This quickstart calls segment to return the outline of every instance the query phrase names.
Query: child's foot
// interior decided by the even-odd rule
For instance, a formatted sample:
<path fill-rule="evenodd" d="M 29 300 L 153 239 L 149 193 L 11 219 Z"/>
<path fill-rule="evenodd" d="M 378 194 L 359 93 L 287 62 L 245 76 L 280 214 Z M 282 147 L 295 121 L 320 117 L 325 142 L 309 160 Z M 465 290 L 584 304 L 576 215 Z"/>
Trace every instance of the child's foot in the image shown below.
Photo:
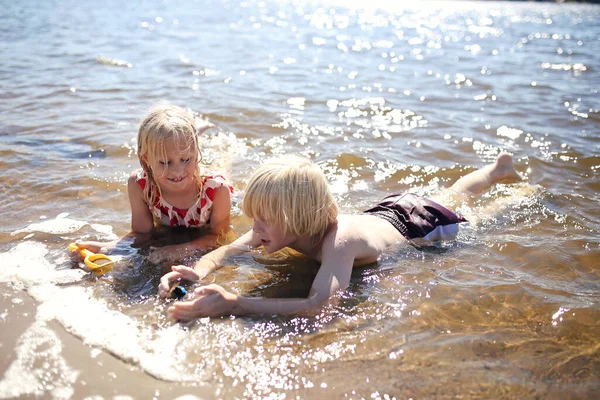
<path fill-rule="evenodd" d="M 512 157 L 509 153 L 505 152 L 501 152 L 498 156 L 495 163 L 492 166 L 492 170 L 490 171 L 490 175 L 492 179 L 495 183 L 506 182 L 518 182 L 523 180 L 522 176 L 515 170 Z"/>

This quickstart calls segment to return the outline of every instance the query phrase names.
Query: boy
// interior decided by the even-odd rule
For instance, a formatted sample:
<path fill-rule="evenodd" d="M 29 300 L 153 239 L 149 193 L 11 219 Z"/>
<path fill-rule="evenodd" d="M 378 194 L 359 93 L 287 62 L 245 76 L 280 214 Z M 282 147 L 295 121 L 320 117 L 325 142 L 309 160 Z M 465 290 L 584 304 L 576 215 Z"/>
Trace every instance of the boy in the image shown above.
<path fill-rule="evenodd" d="M 359 215 L 338 215 L 338 209 L 323 173 L 317 165 L 304 158 L 288 156 L 265 163 L 250 178 L 241 207 L 245 214 L 254 220 L 252 229 L 229 245 L 225 245 L 205 255 L 192 268 L 173 265 L 172 270 L 161 278 L 158 295 L 167 298 L 172 282 L 181 279 L 193 281 L 199 280 L 220 266 L 227 257 L 261 246 L 269 253 L 288 247 L 305 254 L 321 263 L 307 298 L 247 298 L 233 294 L 214 284 L 199 287 L 195 290 L 196 296 L 192 301 L 174 303 L 168 311 L 177 321 L 209 316 L 255 314 L 291 314 L 317 310 L 339 291 L 348 288 L 353 267 L 374 263 L 384 251 L 398 242 L 415 239 L 432 241 L 453 239 L 458 230 L 458 224 L 467 220 L 432 201 L 413 194 L 402 194 L 389 196 L 374 207 Z M 522 179 L 514 169 L 512 158 L 508 153 L 501 153 L 495 162 L 460 178 L 450 189 L 451 195 L 465 195 L 479 193 L 502 181 L 518 181 Z"/>

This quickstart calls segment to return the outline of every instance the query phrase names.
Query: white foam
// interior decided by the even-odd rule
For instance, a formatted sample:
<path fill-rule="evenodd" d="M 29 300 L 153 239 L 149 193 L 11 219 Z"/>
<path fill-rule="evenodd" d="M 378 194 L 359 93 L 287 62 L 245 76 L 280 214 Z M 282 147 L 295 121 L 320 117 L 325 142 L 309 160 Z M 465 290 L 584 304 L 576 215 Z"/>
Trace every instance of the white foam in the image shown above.
<path fill-rule="evenodd" d="M 55 333 L 43 323 L 36 322 L 26 330 L 20 338 L 15 350 L 16 354 L 16 359 L 8 368 L 0 382 L 0 398 L 15 398 L 25 395 L 42 396 L 49 396 L 54 399 L 71 399 L 73 394 L 73 384 L 76 380 L 79 373 L 68 366 L 61 355 L 62 349 L 62 343 Z"/>
<path fill-rule="evenodd" d="M 139 323 L 134 319 L 118 311 L 111 310 L 103 299 L 96 299 L 92 297 L 91 289 L 74 286 L 64 288 L 48 285 L 42 285 L 31 290 L 32 296 L 42 302 L 39 307 L 37 317 L 43 320 L 57 320 L 71 333 L 82 339 L 85 344 L 101 348 L 130 363 L 138 365 L 150 374 L 162 379 L 175 381 L 193 379 L 177 370 L 177 360 L 174 356 L 181 344 L 189 338 L 188 333 L 179 326 L 174 325 L 167 329 L 157 330 Z"/>
<path fill-rule="evenodd" d="M 1 257 L 3 265 L 0 269 L 0 282 L 9 284 L 20 289 L 28 289 L 34 286 L 47 283 L 64 284 L 78 281 L 85 275 L 84 271 L 78 269 L 66 270 L 56 270 L 54 265 L 49 262 L 45 257 L 48 251 L 45 245 L 41 243 L 32 241 L 25 241 L 18 244 L 7 252 L 1 254 Z"/>
<path fill-rule="evenodd" d="M 94 230 L 107 236 L 107 240 L 109 240 L 118 239 L 118 235 L 114 234 L 112 226 L 108 225 L 96 224 L 90 224 L 90 227 Z"/>
<path fill-rule="evenodd" d="M 93 286 L 75 285 L 61 286 L 67 283 L 75 283 L 81 280 L 87 273 L 78 269 L 58 269 L 46 259 L 48 250 L 44 244 L 32 241 L 23 241 L 5 253 L 0 253 L 4 265 L 0 270 L 0 282 L 9 284 L 19 289 L 25 289 L 38 303 L 35 324 L 27 330 L 20 340 L 17 359 L 9 368 L 12 372 L 6 375 L 0 383 L 0 398 L 27 394 L 40 395 L 39 390 L 50 384 L 40 380 L 43 375 L 43 362 L 36 364 L 37 371 L 30 360 L 41 337 L 52 344 L 54 351 L 39 357 L 50 357 L 49 362 L 65 372 L 69 372 L 65 361 L 60 357 L 61 349 L 60 342 L 46 326 L 49 321 L 56 320 L 69 332 L 80 338 L 85 344 L 103 349 L 130 363 L 138 365 L 147 372 L 161 379 L 174 381 L 197 380 L 200 376 L 183 373 L 177 365 L 189 346 L 181 345 L 189 340 L 189 333 L 177 324 L 165 329 L 159 329 L 140 322 L 120 311 L 112 310 L 104 299 L 94 297 Z M 53 398 L 69 398 L 71 393 L 66 386 L 62 388 L 66 396 L 54 392 L 60 386 L 54 385 L 55 389 L 44 389 L 43 393 L 52 393 Z M 173 357 L 182 352 L 182 357 Z M 65 385 L 73 381 L 66 380 Z M 22 371 L 28 369 L 27 374 Z"/>
<path fill-rule="evenodd" d="M 77 231 L 87 224 L 87 222 L 66 218 L 67 214 L 63 213 L 58 215 L 55 219 L 42 221 L 42 222 L 30 224 L 27 227 L 13 232 L 12 235 L 14 235 L 22 233 L 39 232 L 54 234 L 62 234 L 75 232 Z"/>
<path fill-rule="evenodd" d="M 265 342 L 271 347 L 269 336 L 262 337 L 261 328 L 242 319 L 214 320 L 207 318 L 195 321 L 191 330 L 165 319 L 162 303 L 133 305 L 134 316 L 115 308 L 124 304 L 122 299 L 98 297 L 97 293 L 110 293 L 105 290 L 98 290 L 97 285 L 109 285 L 108 277 L 89 280 L 81 278 L 87 274 L 79 269 L 56 270 L 54 265 L 46 259 L 48 250 L 42 242 L 23 241 L 7 252 L 0 255 L 4 265 L 0 269 L 0 282 L 17 284 L 23 288 L 38 302 L 34 324 L 20 337 L 16 352 L 17 356 L 0 382 L 0 397 L 32 396 L 59 399 L 72 397 L 74 384 L 78 372 L 68 365 L 63 355 L 60 340 L 48 326 L 51 321 L 57 321 L 69 332 L 91 347 L 90 360 L 98 356 L 98 349 L 108 352 L 161 380 L 192 383 L 196 386 L 214 382 L 215 376 L 226 376 L 250 386 L 244 396 L 251 397 L 257 393 L 268 393 L 275 378 L 277 387 L 288 384 L 288 380 L 293 378 L 284 366 L 289 365 L 291 356 L 295 365 L 302 363 L 301 354 L 289 354 L 291 346 L 273 353 L 264 350 Z M 140 317 L 140 308 L 151 306 L 148 318 Z M 124 310 L 132 310 L 127 303 Z"/>
<path fill-rule="evenodd" d="M 116 239 L 118 236 L 113 233 L 113 229 L 110 225 L 94 224 L 87 224 L 88 222 L 67 218 L 68 213 L 62 213 L 50 220 L 46 220 L 46 217 L 42 217 L 43 222 L 33 223 L 22 229 L 12 232 L 11 235 L 15 235 L 23 233 L 30 233 L 24 238 L 27 239 L 31 238 L 36 232 L 51 234 L 64 234 L 76 232 L 86 225 L 89 225 L 93 230 L 106 236 L 108 240 Z"/>

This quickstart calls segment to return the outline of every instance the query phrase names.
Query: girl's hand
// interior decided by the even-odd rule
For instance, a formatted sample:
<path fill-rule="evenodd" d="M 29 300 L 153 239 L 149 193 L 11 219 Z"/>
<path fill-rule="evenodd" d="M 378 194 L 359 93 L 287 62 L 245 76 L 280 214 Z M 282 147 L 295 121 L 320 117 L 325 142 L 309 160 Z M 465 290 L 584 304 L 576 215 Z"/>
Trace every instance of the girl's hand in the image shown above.
<path fill-rule="evenodd" d="M 202 317 L 212 317 L 226 315 L 233 313 L 238 296 L 232 293 L 228 292 L 221 286 L 214 284 L 200 287 L 195 290 L 196 298 L 191 301 L 174 303 L 168 310 L 171 316 L 177 320 L 186 321 Z"/>
<path fill-rule="evenodd" d="M 107 242 L 89 241 L 76 241 L 75 243 L 79 249 L 86 249 L 94 253 L 109 254 L 113 248 L 114 249 L 116 245 L 116 241 Z M 74 250 L 69 253 L 71 258 L 78 261 L 84 260 L 78 250 Z"/>
<path fill-rule="evenodd" d="M 149 248 L 152 252 L 147 256 L 147 261 L 153 264 L 161 264 L 175 261 L 177 257 L 170 248 L 172 246 L 156 247 L 152 246 Z"/>
<path fill-rule="evenodd" d="M 198 281 L 200 277 L 197 272 L 193 269 L 186 266 L 180 265 L 176 265 L 171 267 L 172 271 L 166 274 L 161 278 L 159 286 L 159 296 L 162 298 L 168 297 L 172 282 L 180 280 L 194 281 Z"/>
<path fill-rule="evenodd" d="M 161 247 L 150 246 L 149 250 L 153 251 L 148 255 L 147 259 L 150 263 L 157 264 L 161 264 L 173 262 L 177 260 L 180 260 L 193 254 L 192 249 L 186 244 L 182 245 L 169 245 Z"/>

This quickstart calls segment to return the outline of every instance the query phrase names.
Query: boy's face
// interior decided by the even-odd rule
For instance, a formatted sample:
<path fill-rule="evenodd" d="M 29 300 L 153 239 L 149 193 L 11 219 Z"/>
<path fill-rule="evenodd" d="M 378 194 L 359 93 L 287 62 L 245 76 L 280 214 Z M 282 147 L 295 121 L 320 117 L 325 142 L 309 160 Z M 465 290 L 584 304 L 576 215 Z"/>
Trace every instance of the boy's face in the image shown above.
<path fill-rule="evenodd" d="M 253 227 L 253 231 L 260 240 L 262 245 L 268 253 L 271 253 L 282 249 L 291 245 L 296 241 L 297 237 L 289 232 L 284 234 L 283 229 L 277 225 L 268 223 L 259 219 L 254 219 Z"/>

